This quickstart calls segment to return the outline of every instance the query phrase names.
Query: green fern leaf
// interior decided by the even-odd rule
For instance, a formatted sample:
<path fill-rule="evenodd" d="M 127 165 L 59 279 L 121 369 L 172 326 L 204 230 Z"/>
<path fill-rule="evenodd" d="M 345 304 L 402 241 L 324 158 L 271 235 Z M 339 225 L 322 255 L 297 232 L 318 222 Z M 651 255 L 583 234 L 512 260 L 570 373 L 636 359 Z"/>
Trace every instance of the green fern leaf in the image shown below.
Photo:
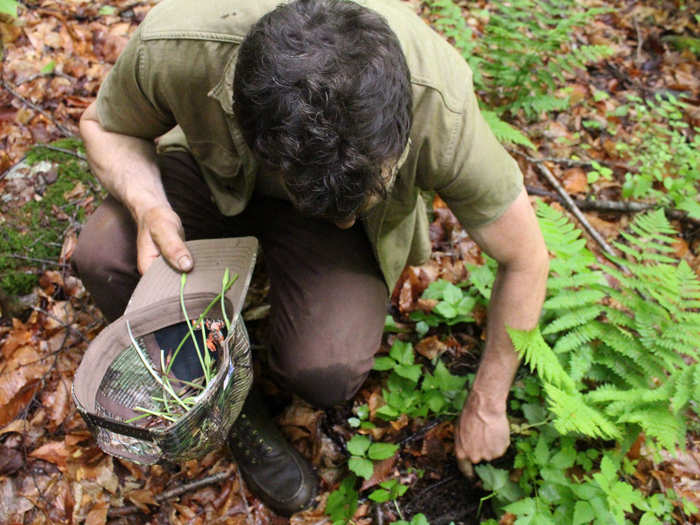
<path fill-rule="evenodd" d="M 567 393 L 550 384 L 545 384 L 544 388 L 547 395 L 550 409 L 557 417 L 554 422 L 554 426 L 560 433 L 565 434 L 572 432 L 578 432 L 591 437 L 596 437 L 617 439 L 621 437 L 620 429 L 600 411 L 586 404 L 580 393 Z"/>
<path fill-rule="evenodd" d="M 585 324 L 590 321 L 594 320 L 600 313 L 604 311 L 604 307 L 600 305 L 593 305 L 587 307 L 572 311 L 560 317 L 546 327 L 542 332 L 544 335 L 555 333 L 577 327 Z"/>
<path fill-rule="evenodd" d="M 673 384 L 674 389 L 674 393 L 670 400 L 670 406 L 674 415 L 679 415 L 679 413 L 685 409 L 688 403 L 693 398 L 693 378 L 700 368 L 700 364 L 695 364 L 677 372 L 668 380 L 669 384 Z M 699 396 L 696 400 L 700 400 Z"/>
<path fill-rule="evenodd" d="M 529 138 L 520 131 L 508 123 L 500 119 L 499 115 L 496 112 L 487 110 L 482 110 L 481 113 L 495 136 L 500 142 L 522 145 L 534 150 L 538 148 L 531 142 Z"/>
<path fill-rule="evenodd" d="M 575 386 L 573 381 L 566 372 L 552 350 L 543 339 L 538 327 L 531 330 L 520 330 L 507 328 L 508 333 L 513 343 L 515 349 L 530 367 L 534 371 L 545 381 L 568 390 L 574 390 Z"/>
<path fill-rule="evenodd" d="M 674 450 L 679 446 L 684 446 L 686 433 L 686 426 L 682 418 L 675 417 L 667 407 L 654 407 L 628 413 L 620 417 L 620 421 L 624 422 L 637 424 L 643 428 L 646 435 L 654 439 L 663 447 L 667 450 Z"/>
<path fill-rule="evenodd" d="M 587 289 L 589 290 L 571 291 L 562 293 L 545 301 L 543 308 L 545 310 L 550 310 L 569 309 L 594 304 L 600 301 L 606 294 L 599 290 Z"/>
<path fill-rule="evenodd" d="M 553 349 L 556 354 L 558 354 L 570 352 L 591 341 L 600 337 L 603 332 L 603 323 L 593 321 L 582 326 L 576 328 L 557 340 Z"/>

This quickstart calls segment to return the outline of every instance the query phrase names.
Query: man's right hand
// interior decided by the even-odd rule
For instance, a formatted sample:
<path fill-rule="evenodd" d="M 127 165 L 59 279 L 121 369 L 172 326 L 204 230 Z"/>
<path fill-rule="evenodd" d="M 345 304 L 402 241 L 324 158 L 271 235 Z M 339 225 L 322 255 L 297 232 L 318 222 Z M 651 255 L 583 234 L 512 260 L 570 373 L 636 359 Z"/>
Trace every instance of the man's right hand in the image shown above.
<path fill-rule="evenodd" d="M 184 232 L 180 218 L 170 207 L 162 206 L 157 206 L 149 209 L 138 217 L 137 224 L 138 231 L 137 238 L 137 265 L 139 273 L 144 274 L 156 258 L 161 254 L 174 269 L 184 272 L 189 272 L 193 267 L 192 257 L 184 242 Z"/>

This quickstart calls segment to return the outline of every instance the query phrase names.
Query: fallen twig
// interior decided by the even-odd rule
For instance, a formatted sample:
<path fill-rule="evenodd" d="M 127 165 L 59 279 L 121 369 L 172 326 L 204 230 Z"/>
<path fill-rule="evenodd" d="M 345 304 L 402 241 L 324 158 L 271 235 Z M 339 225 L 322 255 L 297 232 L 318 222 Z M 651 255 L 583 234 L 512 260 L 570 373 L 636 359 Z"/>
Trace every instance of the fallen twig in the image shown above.
<path fill-rule="evenodd" d="M 637 16 L 633 16 L 633 20 L 637 38 L 636 55 L 635 61 L 638 66 L 641 65 L 642 61 L 641 53 L 642 51 L 643 41 L 638 21 Z"/>
<path fill-rule="evenodd" d="M 155 497 L 156 502 L 159 504 L 169 499 L 181 496 L 183 494 L 200 488 L 209 485 L 223 481 L 231 475 L 230 469 L 198 480 L 187 483 L 163 492 Z M 114 518 L 129 515 L 140 511 L 140 509 L 134 505 L 130 505 L 122 507 L 110 509 L 107 514 L 108 518 Z"/>
<path fill-rule="evenodd" d="M 57 260 L 52 260 L 32 257 L 11 253 L 9 254 L 5 254 L 5 256 L 18 259 L 26 260 L 31 262 L 35 262 L 53 265 L 60 266 L 66 266 L 66 263 L 61 263 Z"/>
<path fill-rule="evenodd" d="M 401 446 L 409 442 L 421 439 L 431 430 L 446 420 L 445 418 L 439 417 L 430 421 L 418 430 L 402 440 L 397 443 Z"/>
<path fill-rule="evenodd" d="M 78 151 L 74 151 L 67 149 L 51 145 L 45 144 L 37 144 L 33 147 L 38 148 L 44 148 L 49 150 L 58 152 L 73 156 L 81 160 L 87 161 L 87 157 Z"/>
<path fill-rule="evenodd" d="M 622 201 L 596 200 L 582 199 L 572 199 L 579 209 L 605 212 L 634 213 L 646 211 L 659 208 L 661 206 L 656 203 L 649 203 Z M 665 214 L 669 219 L 686 221 L 695 224 L 700 225 L 699 221 L 688 216 L 687 212 L 671 208 L 664 207 Z M 559 194 L 528 185 L 526 184 L 527 194 L 548 197 L 563 203 L 563 200 Z"/>
<path fill-rule="evenodd" d="M 239 493 L 246 512 L 247 519 L 247 523 L 254 525 L 255 521 L 253 519 L 245 492 L 244 480 L 243 479 L 239 468 L 237 463 L 235 466 L 236 473 L 239 483 Z"/>
<path fill-rule="evenodd" d="M 75 334 L 83 341 L 87 342 L 86 337 L 77 329 L 71 325 L 67 324 L 59 318 L 50 312 L 38 306 L 32 305 L 31 308 L 33 310 L 43 314 L 50 318 L 56 322 L 66 330 Z"/>
<path fill-rule="evenodd" d="M 18 93 L 8 82 L 3 79 L 0 79 L 0 83 L 4 89 L 5 89 L 12 95 L 30 108 L 39 113 L 55 126 L 63 136 L 70 137 L 75 135 L 75 133 L 57 122 L 49 113 L 39 106 L 30 101 Z"/>
<path fill-rule="evenodd" d="M 603 166 L 612 167 L 616 167 L 625 169 L 629 169 L 625 164 L 599 160 L 578 160 L 566 158 L 552 157 L 543 157 L 539 158 L 530 156 L 517 149 L 511 148 L 506 148 L 509 152 L 517 155 L 533 163 L 546 162 L 551 162 L 567 166 L 578 167 L 593 166 L 594 161 L 595 162 Z"/>
<path fill-rule="evenodd" d="M 535 162 L 534 165 L 538 170 L 556 190 L 563 200 L 563 203 L 576 218 L 593 239 L 599 244 L 608 255 L 615 256 L 615 252 L 595 228 L 589 222 L 573 200 L 564 189 L 548 168 L 541 162 Z"/>

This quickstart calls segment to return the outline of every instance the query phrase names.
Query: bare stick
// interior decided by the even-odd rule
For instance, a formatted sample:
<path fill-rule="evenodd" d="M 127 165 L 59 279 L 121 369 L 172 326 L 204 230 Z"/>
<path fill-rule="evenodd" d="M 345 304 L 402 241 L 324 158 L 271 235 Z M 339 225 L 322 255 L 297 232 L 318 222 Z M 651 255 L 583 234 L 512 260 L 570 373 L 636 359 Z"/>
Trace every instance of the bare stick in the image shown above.
<path fill-rule="evenodd" d="M 198 480 L 187 483 L 163 492 L 155 497 L 156 502 L 159 504 L 166 500 L 173 498 L 202 487 L 223 481 L 232 475 L 230 471 L 224 471 Z M 139 512 L 141 509 L 133 505 L 126 506 L 112 509 L 108 512 L 108 517 L 112 518 L 124 516 Z"/>
<path fill-rule="evenodd" d="M 49 150 L 54 151 L 73 156 L 81 160 L 87 161 L 87 157 L 81 153 L 77 151 L 73 151 L 68 149 L 46 144 L 37 144 L 33 147 L 38 148 L 44 148 Z"/>
<path fill-rule="evenodd" d="M 569 210 L 576 218 L 593 239 L 599 244 L 608 255 L 615 256 L 615 252 L 591 224 L 590 224 L 581 211 L 551 172 L 544 164 L 537 162 L 534 165 L 538 170 L 557 191 L 566 206 Z"/>
<path fill-rule="evenodd" d="M 66 266 L 66 263 L 61 263 L 57 260 L 51 260 L 40 258 L 30 257 L 11 253 L 13 254 L 5 254 L 5 256 L 9 257 L 28 261 L 32 262 L 36 262 L 58 266 Z"/>
<path fill-rule="evenodd" d="M 629 201 L 620 201 L 577 199 L 572 199 L 581 210 L 589 210 L 605 212 L 630 213 L 636 213 L 656 209 L 663 206 L 657 203 L 648 203 Z M 689 217 L 687 212 L 671 208 L 664 207 L 665 215 L 670 219 L 685 221 L 694 224 L 700 224 L 699 220 Z M 527 192 L 531 195 L 543 196 L 563 202 L 561 196 L 555 193 L 532 186 L 526 185 Z"/>
<path fill-rule="evenodd" d="M 640 65 L 642 61 L 641 52 L 642 52 L 643 40 L 641 36 L 641 32 L 640 30 L 638 21 L 636 16 L 634 16 L 633 19 L 637 37 L 636 55 L 636 59 L 635 61 L 637 65 Z"/>
<path fill-rule="evenodd" d="M 506 148 L 509 152 L 517 155 L 533 163 L 546 162 L 551 162 L 568 166 L 576 166 L 581 167 L 592 166 L 594 162 L 595 162 L 603 166 L 616 167 L 626 169 L 630 169 L 623 163 L 616 163 L 600 160 L 577 160 L 565 158 L 553 157 L 543 157 L 539 158 L 530 156 L 517 149 L 511 148 Z"/>
<path fill-rule="evenodd" d="M 61 133 L 63 135 L 67 137 L 74 136 L 75 132 L 72 131 L 60 124 L 47 112 L 44 109 L 25 98 L 12 88 L 10 84 L 3 79 L 0 79 L 0 83 L 3 87 L 5 89 L 16 98 L 30 108 L 39 113 L 55 126 Z"/>

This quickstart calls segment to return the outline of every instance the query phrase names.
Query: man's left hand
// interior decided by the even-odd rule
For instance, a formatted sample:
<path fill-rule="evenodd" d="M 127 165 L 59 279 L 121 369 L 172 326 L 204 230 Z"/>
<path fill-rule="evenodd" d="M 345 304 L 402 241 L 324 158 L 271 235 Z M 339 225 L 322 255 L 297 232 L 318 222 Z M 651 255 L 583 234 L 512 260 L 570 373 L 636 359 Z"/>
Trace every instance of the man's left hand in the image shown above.
<path fill-rule="evenodd" d="M 506 413 L 506 407 L 491 403 L 479 392 L 472 390 L 466 402 L 456 423 L 455 434 L 455 451 L 460 469 L 465 476 L 473 477 L 472 463 L 477 463 L 483 460 L 487 461 L 498 458 L 504 454 L 510 443 L 510 433 L 509 424 Z"/>

